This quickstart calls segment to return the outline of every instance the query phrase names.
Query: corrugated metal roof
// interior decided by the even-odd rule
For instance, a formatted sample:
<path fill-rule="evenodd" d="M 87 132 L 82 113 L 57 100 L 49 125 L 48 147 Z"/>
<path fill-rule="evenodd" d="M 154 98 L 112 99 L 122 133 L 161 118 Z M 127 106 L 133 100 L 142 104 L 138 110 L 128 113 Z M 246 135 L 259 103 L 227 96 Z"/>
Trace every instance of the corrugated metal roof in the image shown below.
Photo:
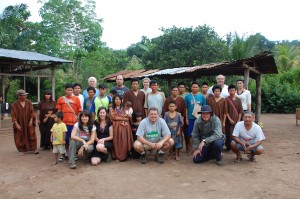
<path fill-rule="evenodd" d="M 264 52 L 255 56 L 243 59 L 230 61 L 226 61 L 217 63 L 204 64 L 199 66 L 187 67 L 180 67 L 176 68 L 166 69 L 158 70 L 160 69 L 149 70 L 121 71 L 115 74 L 112 74 L 101 79 L 109 81 L 114 81 L 117 75 L 123 75 L 124 79 L 127 80 L 135 77 L 139 78 L 146 77 L 155 77 L 155 76 L 163 78 L 196 78 L 200 76 L 209 76 L 221 74 L 228 75 L 243 75 L 246 68 L 243 64 L 248 64 L 252 70 L 258 71 L 263 74 L 269 74 L 278 73 L 275 61 L 273 56 L 271 52 Z M 250 70 L 250 76 L 255 77 L 255 72 Z"/>
<path fill-rule="evenodd" d="M 34 52 L 27 51 L 23 51 L 4 49 L 0 48 L 0 58 L 4 58 L 21 60 L 32 61 L 53 62 L 64 63 L 72 63 L 72 61 L 67 60 L 54 57 Z"/>

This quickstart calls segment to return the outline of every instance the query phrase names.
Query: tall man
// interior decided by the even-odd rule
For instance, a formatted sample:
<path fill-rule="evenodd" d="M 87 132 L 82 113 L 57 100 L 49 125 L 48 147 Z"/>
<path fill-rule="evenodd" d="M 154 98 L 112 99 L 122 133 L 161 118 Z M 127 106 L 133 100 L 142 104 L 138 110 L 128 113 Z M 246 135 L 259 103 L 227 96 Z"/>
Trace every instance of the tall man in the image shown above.
<path fill-rule="evenodd" d="M 247 156 L 250 161 L 255 162 L 256 162 L 255 155 L 260 155 L 263 153 L 264 149 L 262 145 L 262 141 L 266 138 L 265 137 L 262 130 L 260 126 L 253 122 L 254 116 L 255 115 L 251 112 L 245 112 L 244 115 L 243 121 L 237 123 L 234 129 L 232 136 L 233 136 L 233 140 L 231 143 L 231 147 L 232 151 L 236 154 L 236 157 L 235 162 L 239 162 L 242 160 L 242 156 L 239 150 L 243 151 L 248 154 Z"/>
<path fill-rule="evenodd" d="M 146 116 L 148 116 L 148 114 L 149 108 L 154 107 L 155 107 L 158 109 L 158 113 L 161 118 L 162 116 L 162 108 L 164 104 L 165 99 L 165 95 L 163 92 L 159 92 L 158 89 L 159 86 L 157 81 L 153 80 L 150 82 L 150 86 L 153 92 L 146 94 L 144 106 Z"/>
<path fill-rule="evenodd" d="M 221 127 L 221 123 L 218 117 L 214 115 L 210 106 L 208 105 L 203 105 L 200 112 L 201 116 L 198 118 L 195 123 L 192 134 L 193 138 L 193 145 L 194 149 L 193 158 L 194 163 L 201 163 L 210 160 L 212 156 L 213 152 L 216 157 L 216 164 L 222 167 L 223 163 L 221 153 L 224 143 L 225 136 L 222 132 Z"/>
<path fill-rule="evenodd" d="M 155 107 L 150 107 L 148 117 L 142 120 L 137 130 L 137 139 L 134 144 L 134 147 L 137 152 L 141 154 L 141 163 L 144 164 L 147 162 L 146 155 L 146 151 L 157 150 L 156 156 L 157 160 L 160 164 L 164 163 L 164 153 L 170 150 L 174 143 L 174 141 L 171 137 L 171 133 L 164 119 L 159 117 L 158 109 Z"/>
<path fill-rule="evenodd" d="M 191 93 L 188 93 L 185 97 L 186 115 L 185 113 L 186 119 L 186 124 L 188 125 L 188 129 L 185 133 L 186 152 L 191 155 L 192 145 L 192 133 L 194 125 L 196 118 L 192 113 L 193 113 L 194 107 L 196 103 L 202 106 L 206 105 L 206 100 L 204 96 L 197 91 L 199 91 L 199 87 L 197 82 L 193 82 L 191 88 Z"/>
<path fill-rule="evenodd" d="M 96 91 L 95 96 L 98 96 L 99 95 L 99 91 L 96 87 L 97 83 L 97 79 L 94 77 L 90 77 L 88 80 L 88 84 L 89 88 L 90 86 L 95 88 Z M 82 96 L 83 94 L 83 96 L 85 100 L 88 96 L 88 93 L 87 88 L 85 91 L 84 89 Z"/>
<path fill-rule="evenodd" d="M 124 80 L 122 75 L 118 75 L 116 78 L 116 82 L 117 84 L 116 86 L 112 88 L 112 90 L 116 90 L 117 94 L 119 94 L 122 98 L 124 97 L 124 93 L 130 89 L 125 86 L 124 86 L 123 82 L 124 84 Z"/>
<path fill-rule="evenodd" d="M 142 117 L 144 117 L 144 109 L 145 95 L 143 91 L 139 91 L 139 81 L 137 78 L 133 78 L 131 81 L 131 90 L 126 91 L 124 95 L 123 102 L 124 103 L 128 101 L 130 101 L 132 104 L 133 113 L 139 112 L 142 113 Z"/>
<path fill-rule="evenodd" d="M 228 89 L 228 87 L 225 83 L 225 76 L 221 74 L 216 77 L 217 84 L 221 87 L 222 91 L 221 96 L 223 98 L 227 98 L 225 97 L 229 96 Z M 208 91 L 209 96 L 210 95 L 214 95 L 212 90 L 213 86 L 211 86 Z"/>

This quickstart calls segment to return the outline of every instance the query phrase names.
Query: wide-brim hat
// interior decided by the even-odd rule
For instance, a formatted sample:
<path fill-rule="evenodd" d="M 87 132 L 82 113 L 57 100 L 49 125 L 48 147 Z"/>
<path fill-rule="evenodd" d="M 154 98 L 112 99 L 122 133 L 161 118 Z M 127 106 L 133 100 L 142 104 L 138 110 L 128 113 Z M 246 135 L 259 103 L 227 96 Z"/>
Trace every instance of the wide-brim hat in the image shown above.
<path fill-rule="evenodd" d="M 17 91 L 17 96 L 23 96 L 28 94 L 28 93 L 24 91 L 26 90 L 21 89 Z"/>
<path fill-rule="evenodd" d="M 203 107 L 202 105 L 200 112 L 199 110 L 198 114 L 205 113 L 211 113 L 212 111 L 211 107 L 208 105 L 204 105 Z"/>

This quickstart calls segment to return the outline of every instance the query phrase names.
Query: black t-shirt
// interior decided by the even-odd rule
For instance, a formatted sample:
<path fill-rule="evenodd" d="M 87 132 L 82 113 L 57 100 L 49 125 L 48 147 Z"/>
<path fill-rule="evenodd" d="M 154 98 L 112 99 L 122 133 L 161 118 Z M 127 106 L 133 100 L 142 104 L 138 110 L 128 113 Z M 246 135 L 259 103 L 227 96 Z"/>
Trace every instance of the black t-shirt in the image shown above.
<path fill-rule="evenodd" d="M 110 121 L 106 124 L 105 128 L 103 129 L 100 128 L 100 124 L 96 121 L 94 123 L 96 127 L 97 138 L 100 139 L 104 138 L 109 137 L 109 129 L 112 124 Z"/>

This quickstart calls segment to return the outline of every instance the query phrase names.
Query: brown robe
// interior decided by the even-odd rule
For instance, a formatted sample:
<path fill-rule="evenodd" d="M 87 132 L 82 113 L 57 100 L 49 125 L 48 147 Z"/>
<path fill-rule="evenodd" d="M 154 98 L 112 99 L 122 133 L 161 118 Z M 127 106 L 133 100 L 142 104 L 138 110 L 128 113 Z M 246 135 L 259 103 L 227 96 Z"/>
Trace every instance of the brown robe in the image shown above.
<path fill-rule="evenodd" d="M 210 97 L 207 99 L 207 103 L 211 108 L 213 112 L 221 121 L 222 124 L 224 120 L 224 119 L 226 116 L 224 118 L 224 114 L 227 114 L 227 101 L 223 98 L 221 98 L 217 103 L 214 97 Z"/>
<path fill-rule="evenodd" d="M 112 121 L 113 125 L 113 143 L 114 147 L 113 156 L 117 159 L 121 161 L 123 161 L 127 159 L 128 152 L 130 152 L 133 147 L 133 138 L 131 128 L 129 121 L 125 121 L 126 125 L 122 124 L 124 122 L 122 121 L 118 121 L 117 122 L 116 117 L 126 117 L 123 109 L 121 113 L 119 113 L 116 109 L 112 108 L 110 110 L 110 120 Z"/>
<path fill-rule="evenodd" d="M 145 117 L 144 108 L 145 96 L 144 92 L 140 91 L 139 90 L 137 95 L 136 96 L 132 90 L 129 90 L 125 92 L 123 100 L 123 104 L 128 101 L 130 101 L 132 104 L 133 114 L 137 112 L 141 112 L 143 118 Z"/>
<path fill-rule="evenodd" d="M 36 119 L 33 107 L 31 101 L 26 99 L 24 109 L 21 104 L 19 100 L 18 100 L 11 105 L 11 115 L 13 124 L 15 120 L 21 127 L 21 131 L 16 128 L 15 124 L 14 123 L 13 125 L 14 135 L 15 144 L 19 152 L 24 152 L 33 151 L 37 149 L 37 140 L 35 130 L 36 123 Z M 29 123 L 31 118 L 33 118 L 31 127 L 29 127 Z"/>
<path fill-rule="evenodd" d="M 186 112 L 186 110 L 185 103 L 183 98 L 179 96 L 175 100 L 170 96 L 165 100 L 164 105 L 162 111 L 162 115 L 164 116 L 167 111 L 168 113 L 168 106 L 170 102 L 171 101 L 175 101 L 175 102 L 177 109 L 175 110 L 181 114 L 181 116 L 185 116 Z"/>
<path fill-rule="evenodd" d="M 55 108 L 56 106 L 56 102 L 51 100 L 49 101 L 44 100 L 40 102 L 39 103 L 37 107 L 37 108 L 40 112 L 39 120 L 40 122 L 39 126 L 40 134 L 40 147 L 46 147 L 51 145 L 50 140 L 50 135 L 48 135 L 50 131 L 51 127 L 50 129 L 48 129 L 43 121 L 45 117 L 45 116 L 48 112 L 48 110 L 55 109 L 54 112 L 55 114 L 56 110 Z"/>

